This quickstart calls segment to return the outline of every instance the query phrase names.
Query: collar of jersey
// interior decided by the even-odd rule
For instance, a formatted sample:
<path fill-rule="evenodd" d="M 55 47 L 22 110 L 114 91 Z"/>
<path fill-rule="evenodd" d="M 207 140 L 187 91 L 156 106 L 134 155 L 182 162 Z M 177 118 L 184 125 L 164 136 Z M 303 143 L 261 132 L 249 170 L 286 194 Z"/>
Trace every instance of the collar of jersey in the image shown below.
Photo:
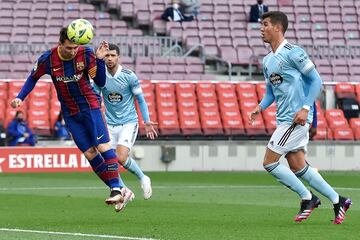
<path fill-rule="evenodd" d="M 284 46 L 284 45 L 288 43 L 288 42 L 285 38 L 283 41 L 276 50 L 274 54 L 275 55 L 277 55 Z"/>
<path fill-rule="evenodd" d="M 62 56 L 60 53 L 59 46 L 57 47 L 57 51 L 59 58 L 63 61 L 68 61 L 74 59 L 72 58 L 67 59 L 63 57 Z"/>
<path fill-rule="evenodd" d="M 120 74 L 122 69 L 123 69 L 122 65 L 119 64 L 119 66 L 115 74 L 114 75 L 114 76 L 109 72 L 107 68 L 106 69 L 106 73 L 109 77 L 114 78 Z"/>

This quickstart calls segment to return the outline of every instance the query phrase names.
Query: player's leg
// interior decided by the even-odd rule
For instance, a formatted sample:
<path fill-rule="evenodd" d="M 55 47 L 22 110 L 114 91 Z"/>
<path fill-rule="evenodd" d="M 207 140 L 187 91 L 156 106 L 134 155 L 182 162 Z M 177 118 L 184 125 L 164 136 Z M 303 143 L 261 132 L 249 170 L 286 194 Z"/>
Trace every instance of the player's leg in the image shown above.
<path fill-rule="evenodd" d="M 323 178 L 321 175 L 308 164 L 306 163 L 305 159 L 305 155 L 304 151 L 299 151 L 299 152 L 288 155 L 287 158 L 290 168 L 295 172 L 296 176 L 305 180 L 310 186 L 323 195 L 329 199 L 334 205 L 335 218 L 334 221 L 335 224 L 341 224 L 345 217 L 345 213 L 351 205 L 351 199 L 340 196 Z"/>
<path fill-rule="evenodd" d="M 118 174 L 116 169 L 114 170 L 113 164 L 106 162 L 103 157 L 94 146 L 94 135 L 91 130 L 94 129 L 93 122 L 89 116 L 90 113 L 79 113 L 76 115 L 71 117 L 67 116 L 64 116 L 66 126 L 73 137 L 74 142 L 83 153 L 88 160 L 93 170 L 106 185 L 112 190 L 111 194 L 115 196 L 115 200 L 122 201 L 122 197 L 120 191 L 120 186 L 118 178 Z"/>
<path fill-rule="evenodd" d="M 279 160 L 281 156 L 281 154 L 275 152 L 268 148 L 267 147 L 266 151 L 263 164 L 265 169 L 272 175 L 281 183 L 286 186 L 290 189 L 295 192 L 299 195 L 301 199 L 311 199 L 311 193 L 289 168 L 280 163 Z"/>
<path fill-rule="evenodd" d="M 109 134 L 110 140 L 110 144 L 111 148 L 115 150 L 117 145 L 118 137 L 117 131 L 118 133 L 118 128 L 122 126 L 113 126 L 107 125 L 107 127 Z M 121 186 L 126 187 L 125 183 L 124 183 L 122 178 L 121 177 L 119 172 L 119 181 Z"/>
<path fill-rule="evenodd" d="M 289 168 L 283 165 L 279 162 L 280 157 L 288 152 L 288 149 L 285 145 L 287 141 L 288 145 L 291 140 L 291 135 L 294 130 L 293 126 L 289 124 L 280 124 L 274 132 L 269 141 L 266 151 L 263 164 L 265 169 L 272 175 L 280 182 L 295 192 L 303 199 L 311 199 L 311 193 L 295 175 Z"/>
<path fill-rule="evenodd" d="M 137 136 L 138 130 L 138 123 L 129 123 L 119 127 L 116 133 L 118 139 L 116 148 L 116 152 L 119 159 L 121 165 L 135 175 L 136 175 L 140 182 L 143 190 L 143 195 L 145 199 L 149 199 L 152 194 L 151 179 L 145 175 L 135 160 L 130 157 L 129 153 L 135 142 Z"/>

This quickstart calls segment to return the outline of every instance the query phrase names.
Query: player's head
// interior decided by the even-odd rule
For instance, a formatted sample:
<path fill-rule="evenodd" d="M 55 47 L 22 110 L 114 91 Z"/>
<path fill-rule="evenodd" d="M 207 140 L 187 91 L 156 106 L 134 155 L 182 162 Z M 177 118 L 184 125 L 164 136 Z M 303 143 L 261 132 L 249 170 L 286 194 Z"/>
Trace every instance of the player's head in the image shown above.
<path fill-rule="evenodd" d="M 61 57 L 65 58 L 66 59 L 70 59 L 74 58 L 77 53 L 78 49 L 79 46 L 71 41 L 69 39 L 67 35 L 67 27 L 66 29 L 65 27 L 60 30 L 59 43 L 59 49 Z"/>
<path fill-rule="evenodd" d="M 19 110 L 19 111 L 16 112 L 15 117 L 19 122 L 25 121 L 24 120 L 24 113 L 23 112 Z"/>
<path fill-rule="evenodd" d="M 110 69 L 112 69 L 116 67 L 119 62 L 120 54 L 120 50 L 118 46 L 114 44 L 109 43 L 109 50 L 107 54 L 105 56 L 105 60 L 106 66 Z"/>
<path fill-rule="evenodd" d="M 277 11 L 270 11 L 272 12 L 267 12 L 262 15 L 261 30 L 263 41 L 269 43 L 278 38 L 281 36 L 283 37 L 288 27 L 288 20 L 287 16 L 283 12 Z"/>

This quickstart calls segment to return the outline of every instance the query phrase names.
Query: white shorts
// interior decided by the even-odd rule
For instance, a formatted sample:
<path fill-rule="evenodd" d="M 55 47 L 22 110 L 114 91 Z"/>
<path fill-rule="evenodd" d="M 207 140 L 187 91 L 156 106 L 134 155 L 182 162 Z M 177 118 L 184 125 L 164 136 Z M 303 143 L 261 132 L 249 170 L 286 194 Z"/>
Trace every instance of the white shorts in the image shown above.
<path fill-rule="evenodd" d="M 271 150 L 282 155 L 291 152 L 295 152 L 300 150 L 304 150 L 306 152 L 309 139 L 309 124 L 302 126 L 298 124 L 294 127 L 289 123 L 284 123 L 279 125 L 274 132 L 271 137 L 267 146 Z"/>
<path fill-rule="evenodd" d="M 128 147 L 130 151 L 135 142 L 138 132 L 138 123 L 127 123 L 127 124 L 115 126 L 113 125 L 107 125 L 108 127 L 109 132 L 110 136 L 110 142 L 112 149 L 116 149 L 117 145 L 122 145 Z"/>

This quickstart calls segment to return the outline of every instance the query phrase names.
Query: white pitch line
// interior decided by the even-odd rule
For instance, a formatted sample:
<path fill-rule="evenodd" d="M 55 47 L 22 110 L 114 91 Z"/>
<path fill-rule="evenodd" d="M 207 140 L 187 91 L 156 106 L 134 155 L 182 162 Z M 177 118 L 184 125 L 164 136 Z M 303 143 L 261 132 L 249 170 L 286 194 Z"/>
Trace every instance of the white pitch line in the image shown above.
<path fill-rule="evenodd" d="M 281 185 L 192 185 L 194 186 L 188 185 L 175 185 L 173 186 L 169 185 L 163 186 L 159 185 L 161 186 L 154 186 L 151 188 L 156 189 L 221 189 L 219 188 L 228 189 L 268 189 L 283 188 L 283 186 Z M 0 188 L 0 191 L 16 191 L 39 190 L 96 190 L 105 189 L 105 187 L 78 186 L 80 187 L 24 187 L 4 188 Z M 335 188 L 333 189 L 352 191 L 359 191 L 360 189 L 360 188 L 333 187 Z"/>
<path fill-rule="evenodd" d="M 52 235 L 66 235 L 71 236 L 90 237 L 104 238 L 111 239 L 115 239 L 134 240 L 155 240 L 157 239 L 150 238 L 130 237 L 123 236 L 109 235 L 88 234 L 80 233 L 63 232 L 45 231 L 34 230 L 20 229 L 14 228 L 16 229 L 10 228 L 0 228 L 0 231 L 11 232 L 15 232 L 34 233 Z"/>

